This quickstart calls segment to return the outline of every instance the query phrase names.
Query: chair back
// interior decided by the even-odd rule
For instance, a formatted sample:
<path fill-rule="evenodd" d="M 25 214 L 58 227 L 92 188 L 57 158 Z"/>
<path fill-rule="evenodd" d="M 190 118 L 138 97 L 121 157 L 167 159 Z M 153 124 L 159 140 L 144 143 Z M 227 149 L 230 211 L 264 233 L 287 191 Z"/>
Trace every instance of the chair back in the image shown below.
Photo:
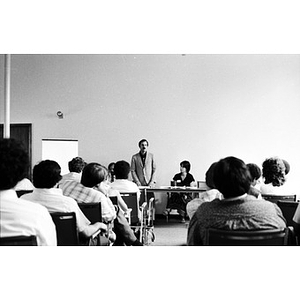
<path fill-rule="evenodd" d="M 298 206 L 298 202 L 285 201 L 279 200 L 277 203 L 277 204 L 281 210 L 285 219 L 286 219 L 287 226 L 293 226 L 293 222 L 292 220 L 296 210 Z"/>
<path fill-rule="evenodd" d="M 78 205 L 81 210 L 87 218 L 93 224 L 97 222 L 102 222 L 102 216 L 101 203 L 99 202 L 95 203 L 79 203 Z"/>
<path fill-rule="evenodd" d="M 285 201 L 295 202 L 296 200 L 296 194 L 294 195 L 276 195 L 266 194 L 262 194 L 262 198 L 266 200 L 278 204 L 276 203 L 280 200 Z"/>
<path fill-rule="evenodd" d="M 72 246 L 77 245 L 79 244 L 77 228 L 76 223 L 76 217 L 75 212 L 66 213 L 56 212 L 57 213 L 52 213 L 50 214 L 54 223 L 56 227 L 57 239 L 57 245 L 60 246 Z"/>
<path fill-rule="evenodd" d="M 110 200 L 112 201 L 113 205 L 117 205 L 118 207 L 118 197 L 116 196 L 109 196 Z"/>
<path fill-rule="evenodd" d="M 36 236 L 32 236 L 34 235 L 30 236 L 20 236 L 6 237 L 0 238 L 0 246 L 37 246 L 37 241 Z"/>
<path fill-rule="evenodd" d="M 120 193 L 125 203 L 127 204 L 128 208 L 130 208 L 132 209 L 131 214 L 131 224 L 135 224 L 139 222 L 138 211 L 139 210 L 137 197 L 137 193 Z"/>
<path fill-rule="evenodd" d="M 287 245 L 288 233 L 288 228 L 281 229 L 259 230 L 238 231 L 234 230 L 223 230 L 219 229 L 209 228 L 207 231 L 207 245 L 220 246 L 264 246 L 271 245 L 269 246 L 280 245 Z"/>
<path fill-rule="evenodd" d="M 16 191 L 16 193 L 19 199 L 22 195 L 29 193 L 32 193 L 34 191 L 32 190 L 20 190 Z"/>

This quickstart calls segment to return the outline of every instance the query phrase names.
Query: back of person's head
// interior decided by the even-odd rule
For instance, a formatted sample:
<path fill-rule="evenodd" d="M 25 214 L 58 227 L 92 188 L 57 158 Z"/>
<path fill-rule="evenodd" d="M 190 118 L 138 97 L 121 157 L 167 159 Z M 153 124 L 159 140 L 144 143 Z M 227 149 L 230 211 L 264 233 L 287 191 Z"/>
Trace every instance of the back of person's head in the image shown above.
<path fill-rule="evenodd" d="M 114 171 L 116 178 L 117 179 L 128 179 L 128 176 L 130 172 L 130 164 L 127 162 L 123 160 L 116 162 L 115 166 Z"/>
<path fill-rule="evenodd" d="M 276 157 L 272 157 L 265 160 L 262 165 L 262 176 L 263 174 L 265 184 L 273 183 L 271 184 L 274 186 L 280 186 L 284 184 L 286 180 L 285 175 L 285 167 L 284 163 L 281 158 Z"/>
<path fill-rule="evenodd" d="M 61 179 L 62 178 L 61 173 L 61 168 L 59 164 L 55 161 L 51 160 L 44 160 L 35 165 L 33 169 L 33 184 L 35 188 L 53 188 Z"/>
<path fill-rule="evenodd" d="M 141 147 L 141 144 L 144 142 L 146 142 L 148 147 L 149 145 L 149 144 L 148 140 L 144 139 L 143 139 L 139 141 L 138 146 Z"/>
<path fill-rule="evenodd" d="M 88 163 L 84 168 L 82 172 L 81 183 L 83 185 L 87 187 L 93 188 L 106 179 L 108 174 L 108 170 L 103 166 L 98 163 Z"/>
<path fill-rule="evenodd" d="M 251 176 L 249 171 L 245 163 L 241 160 L 235 157 L 227 157 L 221 160 L 215 165 L 213 179 L 215 186 L 224 196 L 224 198 L 237 197 L 249 192 L 251 181 Z"/>
<path fill-rule="evenodd" d="M 282 159 L 283 162 L 285 166 L 285 175 L 287 175 L 290 171 L 290 165 L 286 160 Z"/>
<path fill-rule="evenodd" d="M 214 170 L 217 163 L 218 162 L 214 162 L 209 168 L 206 172 L 205 177 L 205 181 L 207 186 L 212 189 L 215 189 L 215 185 L 213 179 Z"/>
<path fill-rule="evenodd" d="M 250 174 L 252 178 L 252 181 L 257 180 L 261 177 L 261 170 L 259 166 L 253 163 L 248 163 L 247 166 L 249 170 Z"/>
<path fill-rule="evenodd" d="M 185 160 L 181 162 L 180 165 L 182 167 L 186 169 L 186 170 L 188 174 L 191 168 L 191 165 L 189 161 Z"/>
<path fill-rule="evenodd" d="M 70 161 L 68 163 L 69 171 L 72 172 L 80 173 L 86 165 L 87 163 L 80 157 L 76 157 L 74 158 Z"/>
<path fill-rule="evenodd" d="M 19 181 L 25 177 L 26 171 L 29 165 L 29 159 L 28 154 L 23 147 L 21 143 L 13 139 L 8 139 L 0 139 L 0 190 L 5 190 L 12 189 Z"/>

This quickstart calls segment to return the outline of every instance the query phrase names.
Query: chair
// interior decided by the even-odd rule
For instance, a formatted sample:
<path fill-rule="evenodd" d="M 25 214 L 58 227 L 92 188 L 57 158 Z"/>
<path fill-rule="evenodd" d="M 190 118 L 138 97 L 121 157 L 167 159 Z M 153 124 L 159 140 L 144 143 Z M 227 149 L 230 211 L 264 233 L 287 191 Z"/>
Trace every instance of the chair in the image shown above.
<path fill-rule="evenodd" d="M 87 218 L 93 224 L 97 222 L 102 222 L 102 214 L 101 203 L 99 202 L 95 203 L 79 203 L 78 205 L 81 210 Z"/>
<path fill-rule="evenodd" d="M 293 222 L 292 220 L 299 203 L 297 202 L 286 201 L 278 200 L 277 204 L 281 210 L 285 219 L 286 219 L 287 225 L 288 226 L 293 226 Z"/>
<path fill-rule="evenodd" d="M 76 221 L 76 217 L 75 212 L 71 212 L 67 213 L 55 212 L 57 213 L 52 213 L 50 214 L 54 223 L 56 227 L 57 239 L 57 245 L 60 246 L 74 246 L 79 245 L 78 233 L 77 230 Z"/>
<path fill-rule="evenodd" d="M 238 231 L 234 230 L 223 230 L 219 229 L 209 228 L 207 231 L 207 245 L 218 246 L 264 246 L 287 245 L 288 235 L 288 228 L 281 229 L 259 230 Z"/>
<path fill-rule="evenodd" d="M 262 198 L 266 200 L 271 202 L 276 203 L 280 200 L 285 201 L 295 202 L 296 200 L 296 195 L 276 195 L 266 194 L 262 194 Z"/>
<path fill-rule="evenodd" d="M 130 207 L 127 212 L 124 213 L 124 215 L 127 220 L 130 226 L 131 224 L 131 216 L 132 210 Z M 118 197 L 116 196 L 109 196 L 110 199 L 115 207 L 119 207 L 118 202 Z M 116 210 L 117 212 L 117 209 Z"/>
<path fill-rule="evenodd" d="M 137 197 L 137 193 L 120 193 L 120 194 L 124 201 L 131 210 L 131 214 L 130 221 L 131 219 L 131 224 L 137 224 L 139 221 L 139 209 Z"/>
<path fill-rule="evenodd" d="M 37 246 L 37 241 L 36 236 L 14 236 L 12 237 L 8 237 L 0 238 L 0 246 Z"/>

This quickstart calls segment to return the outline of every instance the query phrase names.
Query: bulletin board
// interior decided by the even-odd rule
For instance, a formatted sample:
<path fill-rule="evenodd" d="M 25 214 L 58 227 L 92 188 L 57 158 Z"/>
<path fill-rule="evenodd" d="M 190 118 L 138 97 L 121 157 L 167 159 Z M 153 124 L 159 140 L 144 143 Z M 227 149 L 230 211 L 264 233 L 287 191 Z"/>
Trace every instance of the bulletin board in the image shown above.
<path fill-rule="evenodd" d="M 58 162 L 61 167 L 61 174 L 63 175 L 69 173 L 68 164 L 69 161 L 73 158 L 78 156 L 78 140 L 68 139 L 42 139 L 42 160 L 43 160 L 49 159 Z"/>

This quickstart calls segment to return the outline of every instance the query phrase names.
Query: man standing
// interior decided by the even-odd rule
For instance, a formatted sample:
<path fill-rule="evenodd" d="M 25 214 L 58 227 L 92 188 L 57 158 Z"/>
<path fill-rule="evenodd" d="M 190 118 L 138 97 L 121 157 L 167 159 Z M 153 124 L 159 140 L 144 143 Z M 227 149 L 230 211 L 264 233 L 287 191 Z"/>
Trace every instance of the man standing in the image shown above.
<path fill-rule="evenodd" d="M 133 180 L 138 186 L 145 186 L 154 187 L 156 182 L 155 174 L 156 170 L 156 166 L 153 154 L 148 152 L 147 153 L 147 148 L 149 145 L 148 141 L 145 139 L 141 139 L 143 140 L 139 141 L 138 145 L 140 149 L 139 153 L 136 154 L 132 156 L 131 165 L 131 172 Z"/>

